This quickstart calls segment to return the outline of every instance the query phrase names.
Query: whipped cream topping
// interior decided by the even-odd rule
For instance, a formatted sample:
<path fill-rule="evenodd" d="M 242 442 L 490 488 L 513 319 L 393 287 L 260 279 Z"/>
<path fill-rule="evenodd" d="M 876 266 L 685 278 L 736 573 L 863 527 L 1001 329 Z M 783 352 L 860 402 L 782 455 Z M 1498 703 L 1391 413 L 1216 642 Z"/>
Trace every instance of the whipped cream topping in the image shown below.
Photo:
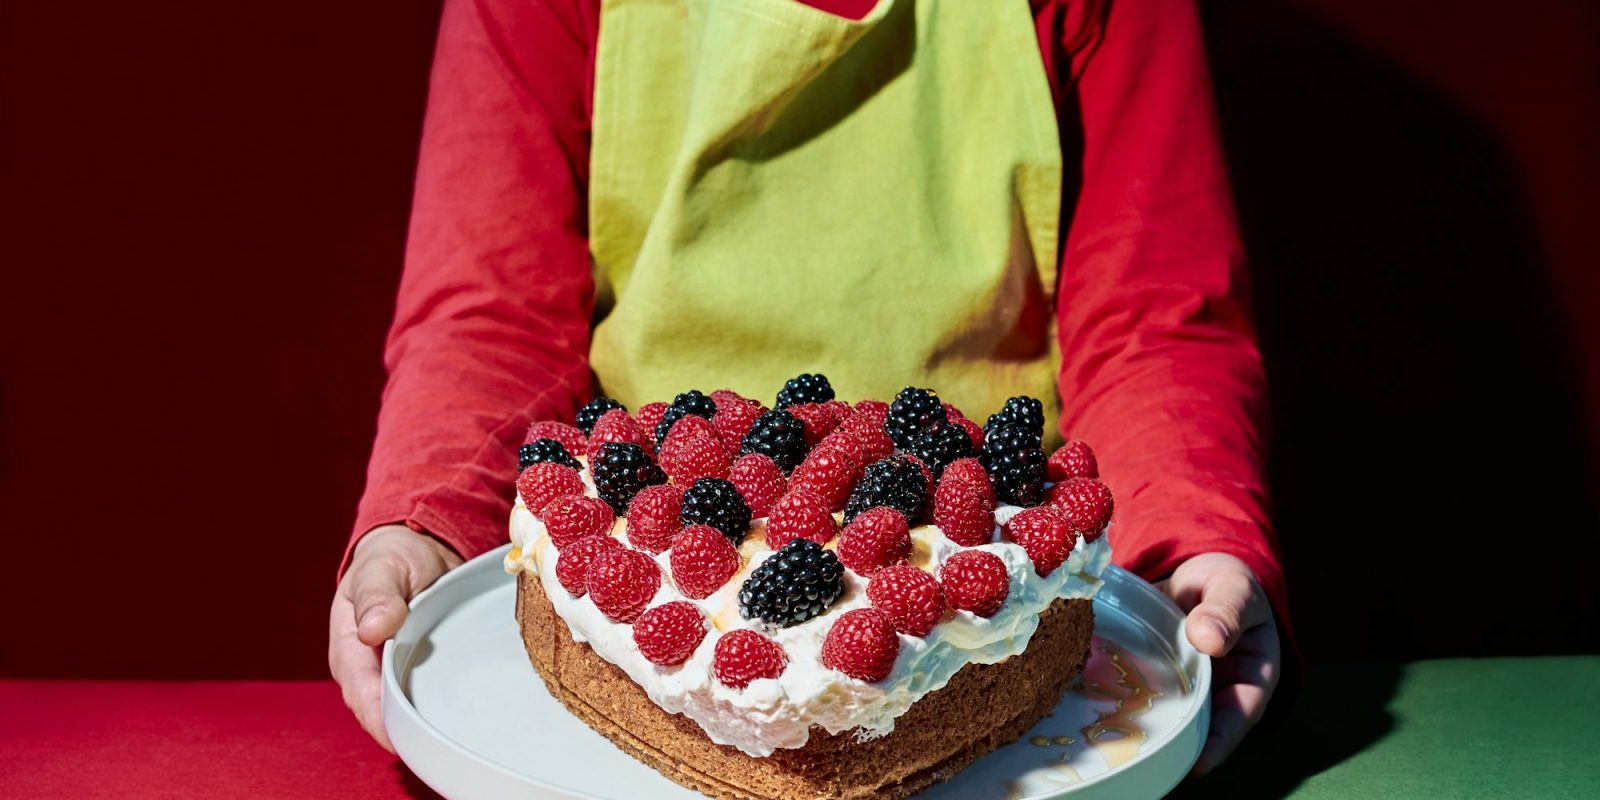
<path fill-rule="evenodd" d="M 574 641 L 587 642 L 600 657 L 624 670 L 664 710 L 689 716 L 715 743 L 733 746 L 754 757 L 766 757 L 781 748 L 799 748 L 807 742 L 813 725 L 834 734 L 853 729 L 867 740 L 893 731 L 896 719 L 926 694 L 942 688 L 965 664 L 993 664 L 1024 652 L 1039 623 L 1039 614 L 1057 598 L 1090 598 L 1097 592 L 1111 555 L 1107 536 L 1090 543 L 1080 539 L 1067 561 L 1045 578 L 1037 575 L 1023 547 L 999 539 L 999 527 L 1022 508 L 1002 505 L 996 511 L 996 527 L 991 542 L 977 547 L 1002 559 L 1010 576 L 1009 594 L 1002 609 L 987 619 L 964 610 L 951 612 L 924 638 L 899 634 L 900 648 L 893 670 L 885 680 L 867 683 L 821 665 L 821 649 L 827 631 L 842 612 L 870 605 L 866 595 L 867 579 L 845 569 L 841 595 L 825 614 L 794 626 L 774 630 L 739 615 L 736 596 L 747 575 L 773 552 L 765 546 L 765 519 L 755 520 L 740 550 L 745 562 L 739 573 L 713 595 L 698 601 L 683 597 L 671 583 L 669 550 L 656 556 L 664 579 L 650 606 L 683 599 L 701 607 L 713 628 L 685 664 L 662 668 L 644 658 L 633 641 L 631 625 L 609 621 L 587 597 L 574 598 L 561 586 L 554 572 L 558 553 L 542 525 L 519 499 L 510 516 L 512 548 L 504 561 L 507 572 L 537 575 L 555 611 L 566 623 Z M 776 640 L 789 656 L 788 666 L 777 679 L 757 679 L 741 690 L 719 683 L 712 670 L 713 649 L 721 633 L 739 628 L 754 628 Z M 965 548 L 947 539 L 937 526 L 914 527 L 912 563 L 936 575 L 943 560 Z M 611 534 L 626 544 L 625 520 L 619 519 Z"/>

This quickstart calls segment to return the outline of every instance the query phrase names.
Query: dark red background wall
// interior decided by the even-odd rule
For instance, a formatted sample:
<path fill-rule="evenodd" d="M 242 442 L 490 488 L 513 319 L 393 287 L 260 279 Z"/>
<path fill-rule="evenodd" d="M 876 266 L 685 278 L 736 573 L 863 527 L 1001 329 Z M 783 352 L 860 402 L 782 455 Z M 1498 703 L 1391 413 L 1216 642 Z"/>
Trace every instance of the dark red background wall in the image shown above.
<path fill-rule="evenodd" d="M 5 4 L 0 12 L 0 476 L 0 675 L 313 677 L 324 673 L 326 601 L 357 497 L 382 381 L 380 347 L 398 274 L 437 3 Z M 1204 3 L 1227 142 L 1257 276 L 1258 304 L 1277 408 L 1273 474 L 1302 637 L 1312 659 L 1600 649 L 1594 592 L 1584 592 L 1597 554 L 1595 454 L 1600 453 L 1600 280 L 1592 227 L 1600 211 L 1597 14 L 1581 0 L 1532 4 L 1306 0 Z M 1523 579 L 1510 597 L 1539 610 L 1516 614 L 1503 581 Z"/>

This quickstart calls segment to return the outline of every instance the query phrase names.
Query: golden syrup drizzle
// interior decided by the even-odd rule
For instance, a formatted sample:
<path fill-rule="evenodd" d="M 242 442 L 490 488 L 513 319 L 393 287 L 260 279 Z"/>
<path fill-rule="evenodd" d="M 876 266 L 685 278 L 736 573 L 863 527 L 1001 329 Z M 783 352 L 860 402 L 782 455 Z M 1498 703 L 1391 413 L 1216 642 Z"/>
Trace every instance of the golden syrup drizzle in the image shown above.
<path fill-rule="evenodd" d="M 1097 638 L 1094 645 L 1118 675 L 1113 685 L 1085 682 L 1082 688 L 1085 694 L 1113 700 L 1113 710 L 1099 713 L 1097 720 L 1081 729 L 1085 741 L 1100 752 L 1112 769 L 1132 759 L 1149 736 L 1137 722 L 1137 718 L 1150 711 L 1161 694 L 1153 689 L 1137 666 L 1125 660 L 1125 652 Z"/>

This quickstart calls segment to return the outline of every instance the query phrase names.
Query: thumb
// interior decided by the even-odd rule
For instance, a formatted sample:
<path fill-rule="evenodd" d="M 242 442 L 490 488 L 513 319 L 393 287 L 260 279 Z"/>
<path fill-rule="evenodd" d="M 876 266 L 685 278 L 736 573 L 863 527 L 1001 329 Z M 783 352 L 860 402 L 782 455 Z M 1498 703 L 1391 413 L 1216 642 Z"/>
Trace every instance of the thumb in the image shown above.
<path fill-rule="evenodd" d="M 407 595 L 408 581 L 403 567 L 397 559 L 377 558 L 351 569 L 351 595 L 358 638 L 366 645 L 378 647 L 398 631 L 407 614 Z"/>
<path fill-rule="evenodd" d="M 1204 554 L 1184 563 L 1173 575 L 1169 589 L 1179 600 L 1180 604 L 1189 608 L 1185 625 L 1186 636 L 1199 651 L 1214 657 L 1220 657 L 1231 651 L 1245 631 L 1270 619 L 1270 611 L 1247 567 L 1233 557 L 1220 554 Z"/>

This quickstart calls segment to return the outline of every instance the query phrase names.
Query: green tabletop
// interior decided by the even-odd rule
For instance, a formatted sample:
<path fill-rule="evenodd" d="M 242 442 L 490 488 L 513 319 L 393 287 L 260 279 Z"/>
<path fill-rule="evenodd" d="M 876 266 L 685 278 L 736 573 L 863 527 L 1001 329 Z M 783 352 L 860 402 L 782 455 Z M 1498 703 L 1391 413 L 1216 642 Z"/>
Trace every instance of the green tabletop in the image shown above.
<path fill-rule="evenodd" d="M 1171 797 L 1416 798 L 1600 798 L 1600 656 L 1431 660 L 1400 664 L 1309 667 L 1298 701 L 1282 722 L 1251 737 L 1230 762 L 1207 780 L 1186 782 Z"/>

